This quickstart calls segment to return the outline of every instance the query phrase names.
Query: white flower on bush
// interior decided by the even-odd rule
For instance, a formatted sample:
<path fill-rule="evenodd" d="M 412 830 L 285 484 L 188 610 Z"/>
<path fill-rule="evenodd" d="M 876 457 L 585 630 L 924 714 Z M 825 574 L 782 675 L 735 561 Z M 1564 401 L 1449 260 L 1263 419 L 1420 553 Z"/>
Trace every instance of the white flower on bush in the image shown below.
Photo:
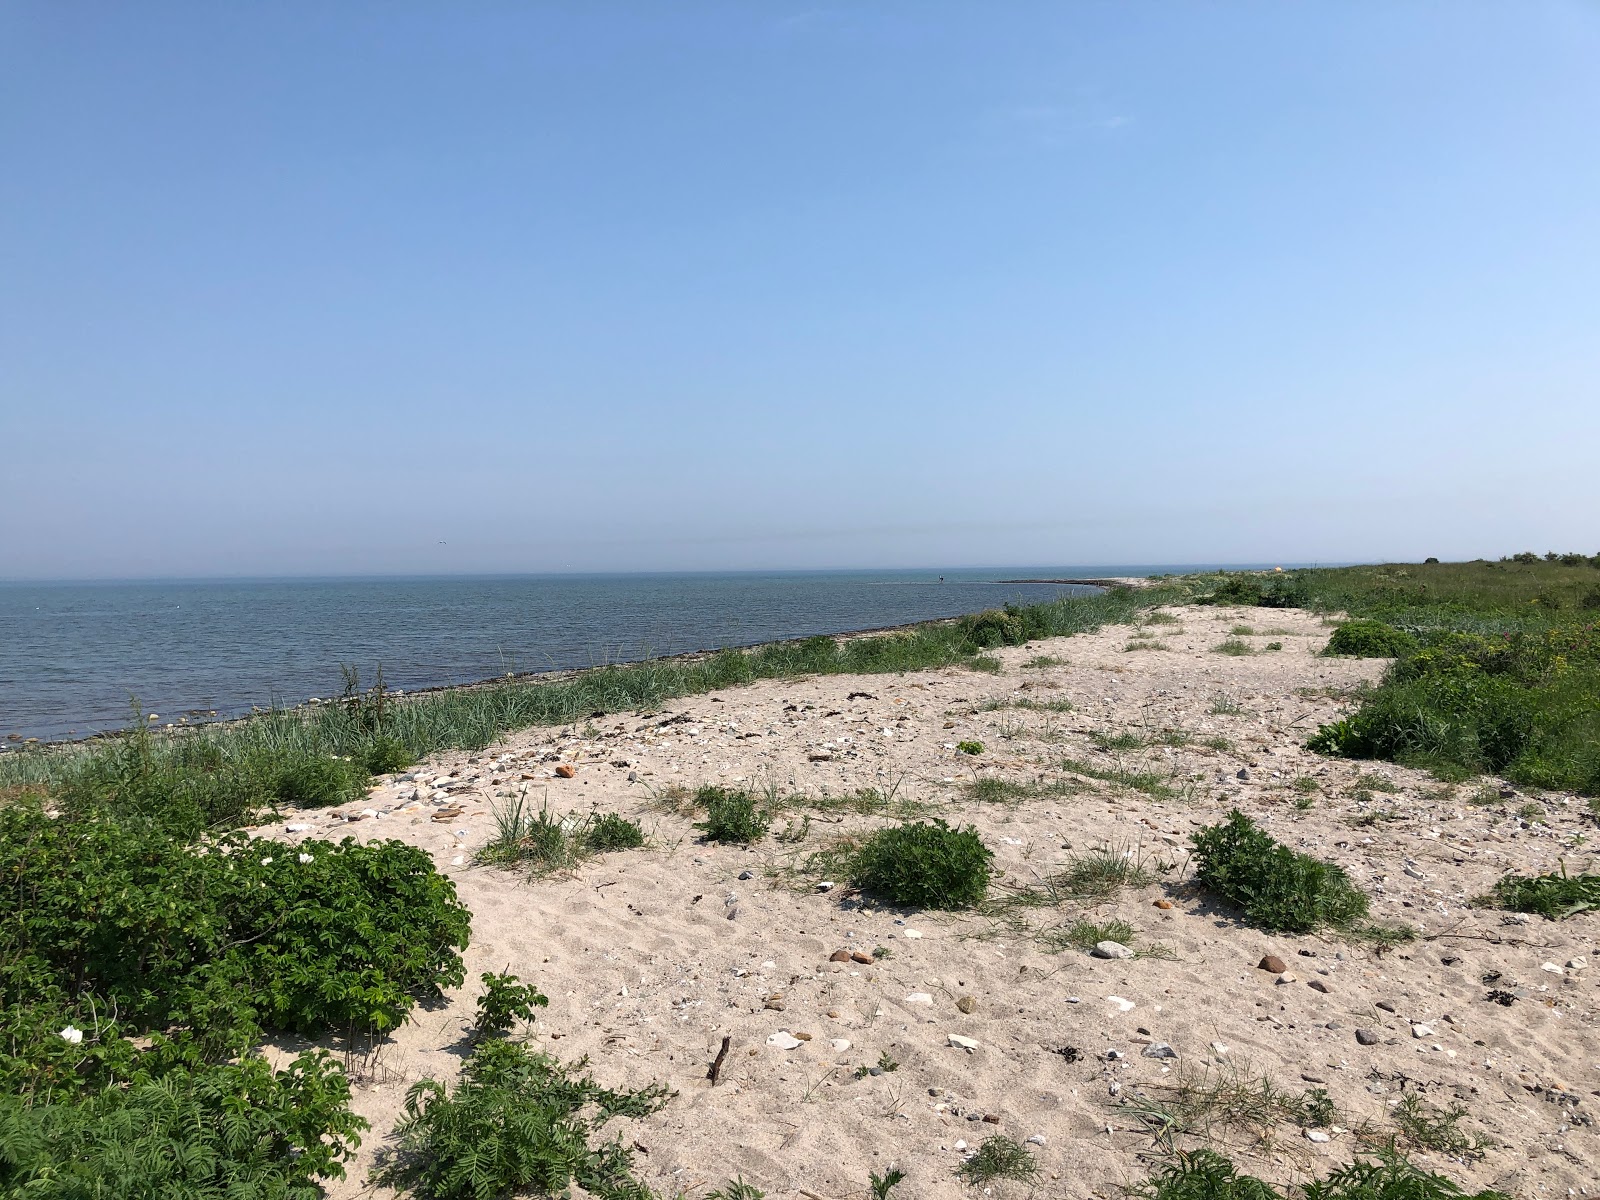
<path fill-rule="evenodd" d="M 64 1040 L 74 1045 L 82 1043 L 84 1035 L 83 1031 L 70 1024 L 59 1031 L 59 1036 Z"/>
<path fill-rule="evenodd" d="M 298 861 L 303 864 L 308 864 L 314 862 L 315 858 L 312 854 L 301 852 L 298 856 Z"/>
<path fill-rule="evenodd" d="M 274 861 L 272 856 L 266 856 L 261 859 L 260 862 L 262 866 L 268 866 Z"/>

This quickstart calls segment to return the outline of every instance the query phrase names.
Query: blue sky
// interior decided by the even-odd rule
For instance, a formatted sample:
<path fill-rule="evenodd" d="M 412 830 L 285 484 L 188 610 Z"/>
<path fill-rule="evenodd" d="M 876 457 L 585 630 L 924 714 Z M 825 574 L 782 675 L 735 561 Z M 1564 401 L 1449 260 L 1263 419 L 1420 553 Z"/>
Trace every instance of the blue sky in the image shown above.
<path fill-rule="evenodd" d="M 67 4 L 11 0 L 0 22 L 0 577 L 1352 560 L 1600 547 L 1600 5 L 1550 2 L 1110 3 L 477 3 Z"/>

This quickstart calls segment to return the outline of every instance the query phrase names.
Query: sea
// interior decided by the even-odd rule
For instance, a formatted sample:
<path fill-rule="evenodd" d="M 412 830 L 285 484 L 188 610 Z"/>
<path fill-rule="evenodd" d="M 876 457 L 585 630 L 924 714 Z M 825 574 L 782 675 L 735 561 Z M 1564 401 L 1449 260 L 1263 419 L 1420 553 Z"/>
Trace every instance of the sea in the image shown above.
<path fill-rule="evenodd" d="M 1201 569 L 1194 566 L 1150 566 L 809 572 L 36 583 L 0 583 L 0 745 L 77 738 L 129 726 L 135 703 L 161 723 L 225 718 L 339 693 L 342 663 L 355 667 L 367 684 L 380 664 L 387 686 L 408 690 L 479 681 L 519 673 L 578 668 L 677 653 L 890 626 L 1095 590 L 1082 585 L 1017 581 L 1173 573 Z"/>

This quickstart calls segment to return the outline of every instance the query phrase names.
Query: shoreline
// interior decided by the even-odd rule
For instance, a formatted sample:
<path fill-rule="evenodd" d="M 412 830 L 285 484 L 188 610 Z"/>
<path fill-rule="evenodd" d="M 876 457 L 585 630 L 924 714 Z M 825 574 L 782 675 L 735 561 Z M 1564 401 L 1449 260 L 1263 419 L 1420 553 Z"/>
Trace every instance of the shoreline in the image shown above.
<path fill-rule="evenodd" d="M 468 693 L 499 685 L 558 683 L 608 668 L 638 666 L 645 663 L 688 664 L 704 661 L 727 650 L 749 651 L 772 647 L 799 645 L 815 637 L 828 637 L 841 642 L 925 628 L 947 626 L 987 609 L 975 609 L 967 613 L 885 625 L 697 649 L 670 654 L 619 659 L 588 666 L 517 672 L 465 681 L 386 690 L 386 694 L 400 704 L 418 697 L 434 697 L 453 692 Z M 269 708 L 252 707 L 251 712 L 194 720 L 169 721 L 151 728 L 154 733 L 173 734 L 191 730 L 227 729 L 276 714 L 305 713 L 341 703 L 340 697 L 310 697 L 297 703 Z M 64 751 L 124 737 L 137 728 L 131 725 L 75 737 L 51 738 L 25 738 L 0 745 L 0 757 L 21 752 Z M 1086 587 L 1098 590 L 1068 595 L 1097 596 L 1115 588 L 1151 586 L 1150 580 L 1130 578 L 1093 580 L 996 580 L 996 584 L 1026 583 Z M 181 709 L 184 715 L 201 710 Z"/>

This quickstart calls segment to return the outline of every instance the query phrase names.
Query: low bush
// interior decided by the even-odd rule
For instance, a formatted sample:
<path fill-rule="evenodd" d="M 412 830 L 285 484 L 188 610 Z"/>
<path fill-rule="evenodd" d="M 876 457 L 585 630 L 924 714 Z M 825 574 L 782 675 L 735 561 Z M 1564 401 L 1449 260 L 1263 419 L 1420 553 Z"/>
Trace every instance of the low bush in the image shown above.
<path fill-rule="evenodd" d="M 1600 875 L 1588 874 L 1568 876 L 1563 865 L 1561 872 L 1532 877 L 1509 875 L 1497 882 L 1493 897 L 1503 907 L 1514 912 L 1533 913 L 1551 920 L 1565 919 L 1578 913 L 1600 908 Z"/>
<path fill-rule="evenodd" d="M 985 1140 L 975 1153 L 966 1159 L 957 1170 L 959 1177 L 972 1186 L 984 1188 L 998 1180 L 1011 1180 L 1031 1182 L 1039 1176 L 1039 1167 L 1027 1147 L 1006 1136 L 998 1135 Z"/>
<path fill-rule="evenodd" d="M 1600 794 L 1600 631 L 1592 626 L 1554 626 L 1539 633 L 1525 632 L 1494 637 L 1456 631 L 1430 637 L 1417 650 L 1400 656 L 1379 687 L 1366 694 L 1358 712 L 1321 728 L 1306 744 L 1317 752 L 1345 757 L 1388 759 L 1431 769 L 1444 778 L 1461 779 L 1480 772 L 1500 773 L 1529 786 L 1569 789 L 1588 795 Z"/>
<path fill-rule="evenodd" d="M 521 983 L 516 975 L 485 973 L 480 977 L 485 989 L 477 1003 L 473 1031 L 480 1037 L 504 1035 L 512 1029 L 517 1021 L 533 1022 L 536 1008 L 548 1007 L 548 999 L 534 985 Z"/>
<path fill-rule="evenodd" d="M 645 839 L 640 825 L 615 813 L 595 815 L 582 832 L 582 840 L 586 847 L 596 852 L 604 852 L 641 847 Z"/>
<path fill-rule="evenodd" d="M 1311 595 L 1304 581 L 1297 576 L 1285 574 L 1266 576 L 1250 574 L 1224 575 L 1218 586 L 1209 593 L 1197 599 L 1196 603 L 1208 605 L 1245 606 L 1286 609 L 1307 607 L 1311 602 Z"/>
<path fill-rule="evenodd" d="M 1419 648 L 1418 640 L 1415 635 L 1380 621 L 1365 619 L 1353 619 L 1336 628 L 1322 654 L 1329 656 L 1398 658 Z"/>
<path fill-rule="evenodd" d="M 468 1059 L 454 1090 L 431 1078 L 418 1082 L 407 1093 L 403 1117 L 396 1127 L 397 1148 L 394 1157 L 378 1174 L 378 1182 L 408 1190 L 420 1200 L 482 1200 L 514 1194 L 557 1195 L 575 1184 L 603 1200 L 634 1200 L 651 1195 L 631 1173 L 631 1152 L 620 1139 L 598 1142 L 601 1126 L 615 1116 L 639 1118 L 659 1110 L 673 1094 L 657 1084 L 633 1091 L 608 1090 L 580 1074 L 585 1062 L 569 1067 L 516 1041 L 494 1039 L 481 1043 Z"/>
<path fill-rule="evenodd" d="M 984 751 L 984 747 L 982 743 L 978 741 L 967 740 L 959 742 L 956 748 L 958 752 L 972 756 L 981 755 Z"/>
<path fill-rule="evenodd" d="M 279 1072 L 260 1057 L 245 1057 L 240 1062 L 172 1067 L 158 1074 L 142 1071 L 126 1084 L 71 1098 L 32 1104 L 18 1095 L 0 1094 L 0 1195 L 58 1200 L 104 1197 L 126 1200 L 163 1200 L 168 1197 L 255 1197 L 309 1200 L 322 1195 L 319 1179 L 344 1177 L 343 1161 L 353 1152 L 367 1123 L 349 1111 L 349 1086 L 342 1072 L 325 1052 L 305 1054 Z"/>
<path fill-rule="evenodd" d="M 1197 880 L 1205 889 L 1241 909 L 1249 922 L 1270 932 L 1307 933 L 1323 926 L 1349 927 L 1368 913 L 1368 899 L 1338 866 L 1292 850 L 1274 840 L 1241 811 L 1233 810 L 1226 821 L 1203 829 L 1193 836 Z"/>
<path fill-rule="evenodd" d="M 771 816 L 750 792 L 707 785 L 697 789 L 694 802 L 706 812 L 706 819 L 695 826 L 705 833 L 706 841 L 747 844 L 760 840 L 770 828 Z"/>
<path fill-rule="evenodd" d="M 1291 1195 L 1303 1200 L 1510 1200 L 1504 1193 L 1488 1190 L 1468 1194 L 1446 1176 L 1424 1170 L 1390 1149 L 1374 1159 L 1362 1159 L 1336 1168 L 1324 1179 L 1310 1181 L 1283 1194 L 1257 1177 L 1240 1174 L 1234 1164 L 1221 1154 L 1205 1148 L 1189 1152 L 1180 1152 L 1174 1160 L 1129 1193 L 1139 1200 L 1283 1200 Z"/>
<path fill-rule="evenodd" d="M 879 830 L 856 851 L 851 863 L 851 884 L 891 904 L 926 909 L 968 909 L 982 901 L 988 889 L 993 856 L 973 828 L 953 829 L 941 819 L 926 822 L 908 823 Z"/>

